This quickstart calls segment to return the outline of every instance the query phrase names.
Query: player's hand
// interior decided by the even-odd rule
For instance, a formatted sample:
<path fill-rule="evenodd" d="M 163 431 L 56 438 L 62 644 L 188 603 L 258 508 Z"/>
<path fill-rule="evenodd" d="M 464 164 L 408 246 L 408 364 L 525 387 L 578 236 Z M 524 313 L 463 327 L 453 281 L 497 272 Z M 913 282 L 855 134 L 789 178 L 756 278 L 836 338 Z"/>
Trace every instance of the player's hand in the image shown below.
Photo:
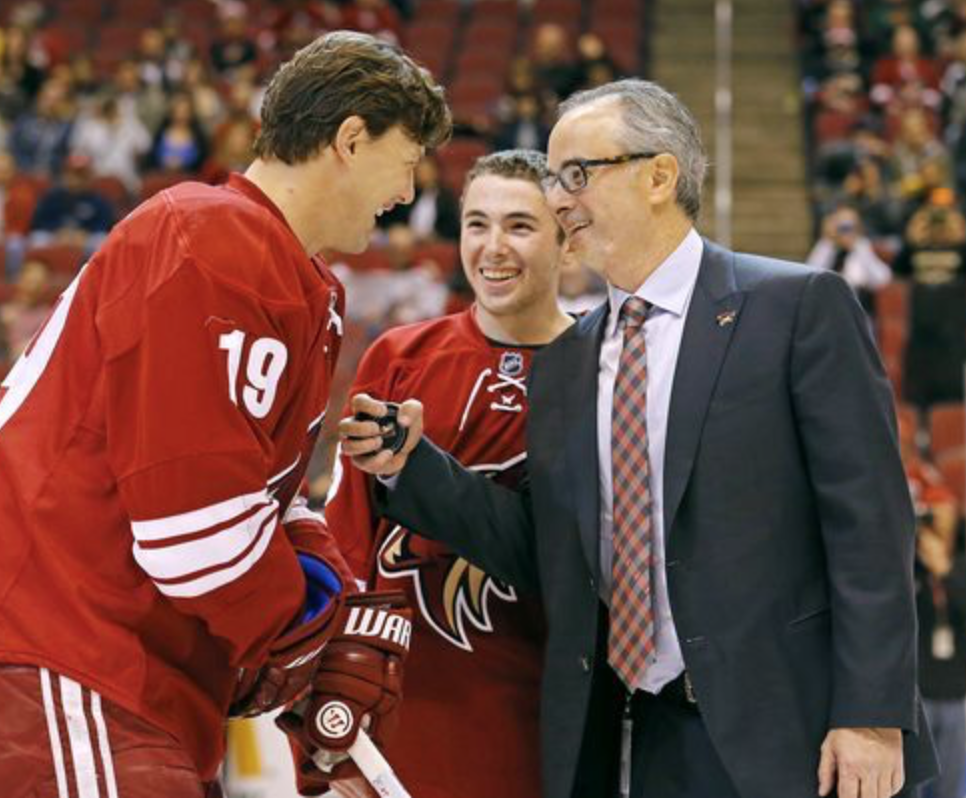
<path fill-rule="evenodd" d="M 417 400 L 411 399 L 399 404 L 397 419 L 398 424 L 407 430 L 406 441 L 399 452 L 395 454 L 385 447 L 384 435 L 389 431 L 386 425 L 380 425 L 379 420 L 387 415 L 387 404 L 366 394 L 358 394 L 352 397 L 350 405 L 353 415 L 342 420 L 339 425 L 340 445 L 343 453 L 349 457 L 355 466 L 364 472 L 379 476 L 391 476 L 400 472 L 408 459 L 408 455 L 421 439 L 423 427 L 423 405 Z M 359 414 L 371 416 L 375 420 L 359 420 Z"/>
<path fill-rule="evenodd" d="M 305 577 L 306 599 L 301 615 L 271 646 L 267 661 L 259 669 L 241 669 L 229 713 L 233 717 L 250 717 L 284 706 L 304 694 L 308 689 L 316 670 L 323 647 L 334 632 L 340 629 L 339 612 L 345 598 L 345 586 L 337 572 L 326 560 L 315 553 L 296 546 L 296 552 Z"/>
<path fill-rule="evenodd" d="M 317 753 L 322 752 L 321 768 L 330 779 L 359 776 L 359 772 L 348 759 L 346 752 L 354 741 L 360 727 L 365 728 L 375 744 L 382 746 L 393 732 L 397 723 L 396 711 L 401 700 L 403 662 L 408 653 L 411 634 L 411 611 L 402 592 L 360 593 L 348 597 L 343 611 L 341 629 L 326 646 L 321 656 L 309 696 L 281 715 L 276 722 L 299 749 L 319 763 Z"/>
<path fill-rule="evenodd" d="M 822 744 L 818 776 L 819 783 L 818 796 L 827 796 L 836 788 L 838 798 L 890 798 L 902 789 L 904 782 L 902 735 L 900 728 L 839 728 L 830 730 Z"/>

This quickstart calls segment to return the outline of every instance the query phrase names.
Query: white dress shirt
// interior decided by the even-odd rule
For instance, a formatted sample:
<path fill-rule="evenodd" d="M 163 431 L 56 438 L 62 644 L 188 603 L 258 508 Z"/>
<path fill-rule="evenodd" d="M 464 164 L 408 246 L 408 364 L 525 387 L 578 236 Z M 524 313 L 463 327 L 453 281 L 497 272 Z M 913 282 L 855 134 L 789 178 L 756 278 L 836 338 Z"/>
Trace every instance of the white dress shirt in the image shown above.
<path fill-rule="evenodd" d="M 665 568 L 663 505 L 663 481 L 665 446 L 672 385 L 687 313 L 695 286 L 703 250 L 703 241 L 693 228 L 677 248 L 647 279 L 635 294 L 652 305 L 644 327 L 648 368 L 646 411 L 653 516 L 654 594 L 656 625 L 656 647 L 642 681 L 636 688 L 655 693 L 683 672 L 684 664 L 670 609 Z M 612 424 L 614 386 L 623 343 L 623 331 L 618 325 L 620 308 L 629 294 L 608 284 L 609 311 L 599 362 L 597 419 L 599 467 L 601 596 L 609 604 L 612 585 L 613 527 Z"/>

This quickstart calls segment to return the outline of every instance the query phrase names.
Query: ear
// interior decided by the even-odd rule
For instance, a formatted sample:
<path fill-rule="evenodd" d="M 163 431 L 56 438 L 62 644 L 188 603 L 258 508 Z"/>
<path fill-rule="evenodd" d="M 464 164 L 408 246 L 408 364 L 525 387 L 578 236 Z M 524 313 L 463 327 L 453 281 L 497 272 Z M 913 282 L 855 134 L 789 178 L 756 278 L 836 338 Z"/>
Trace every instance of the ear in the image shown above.
<path fill-rule="evenodd" d="M 676 189 L 679 176 L 679 166 L 676 157 L 668 153 L 662 153 L 653 159 L 647 182 L 648 191 L 652 205 L 657 205 L 669 203 L 673 204 L 676 200 Z"/>
<path fill-rule="evenodd" d="M 340 158 L 347 160 L 354 156 L 360 143 L 369 139 L 365 121 L 360 116 L 350 115 L 340 124 L 333 141 L 333 147 Z"/>

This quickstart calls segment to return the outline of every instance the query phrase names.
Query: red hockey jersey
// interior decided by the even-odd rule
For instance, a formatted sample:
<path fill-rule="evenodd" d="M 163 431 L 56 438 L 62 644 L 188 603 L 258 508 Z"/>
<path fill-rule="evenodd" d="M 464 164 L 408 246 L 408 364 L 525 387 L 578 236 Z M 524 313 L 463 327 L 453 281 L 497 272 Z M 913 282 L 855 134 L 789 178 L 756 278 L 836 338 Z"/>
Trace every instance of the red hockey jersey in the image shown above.
<path fill-rule="evenodd" d="M 373 589 L 404 589 L 416 611 L 411 652 L 407 662 L 400 725 L 386 754 L 407 789 L 420 798 L 532 798 L 539 795 L 538 705 L 544 627 L 537 597 L 525 597 L 440 545 L 372 515 L 367 477 L 340 456 L 324 515 L 352 569 Z M 469 467 L 481 470 L 512 487 L 519 479 L 525 464 L 526 381 L 533 349 L 500 345 L 484 339 L 470 311 L 389 331 L 374 343 L 362 360 L 351 393 L 365 392 L 380 399 L 399 401 L 416 397 L 424 403 L 426 435 Z"/>
<path fill-rule="evenodd" d="M 332 371 L 341 341 L 344 299 L 341 287 L 321 261 L 309 259 L 277 208 L 251 183 L 237 174 L 222 188 L 185 183 L 156 196 L 125 219 L 61 297 L 48 320 L 0 388 L 0 662 L 35 664 L 65 674 L 170 732 L 185 746 L 205 780 L 213 777 L 223 754 L 223 722 L 240 666 L 258 667 L 275 637 L 294 620 L 304 600 L 304 579 L 280 522 L 292 503 L 325 411 Z"/>

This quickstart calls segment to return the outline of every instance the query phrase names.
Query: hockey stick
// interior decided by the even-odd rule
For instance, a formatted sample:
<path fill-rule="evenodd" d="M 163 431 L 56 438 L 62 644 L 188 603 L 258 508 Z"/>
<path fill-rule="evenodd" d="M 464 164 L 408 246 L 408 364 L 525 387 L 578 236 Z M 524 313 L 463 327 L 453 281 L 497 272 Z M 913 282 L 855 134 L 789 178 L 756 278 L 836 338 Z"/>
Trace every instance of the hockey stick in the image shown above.
<path fill-rule="evenodd" d="M 348 749 L 349 754 L 378 795 L 384 798 L 412 798 L 397 777 L 386 759 L 364 731 L 360 728 L 355 740 Z M 320 751 L 312 757 L 318 766 L 325 768 L 329 763 L 323 758 L 324 754 Z M 329 791 L 321 798 L 339 798 L 335 792 Z"/>

